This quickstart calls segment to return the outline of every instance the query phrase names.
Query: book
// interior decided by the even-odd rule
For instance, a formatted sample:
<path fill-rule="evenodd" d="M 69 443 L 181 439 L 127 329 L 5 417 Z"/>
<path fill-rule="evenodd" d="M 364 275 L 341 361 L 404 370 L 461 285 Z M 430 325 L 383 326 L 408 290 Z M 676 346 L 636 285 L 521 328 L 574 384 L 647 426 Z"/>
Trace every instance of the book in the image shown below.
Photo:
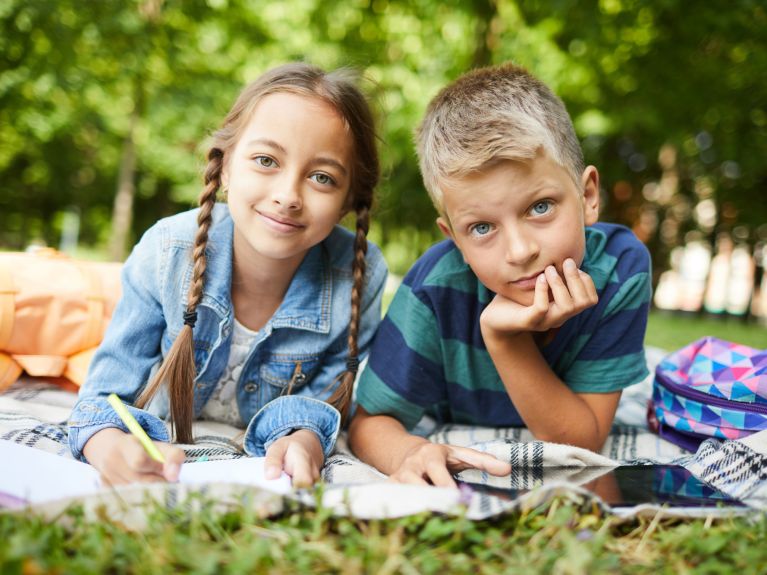
<path fill-rule="evenodd" d="M 0 440 L 0 459 L 4 464 L 0 479 L 0 507 L 19 507 L 29 504 L 37 504 L 64 498 L 85 496 L 111 489 L 101 483 L 98 471 L 89 464 L 6 440 Z M 267 480 L 264 476 L 264 458 L 245 457 L 236 459 L 192 462 L 183 463 L 178 481 L 185 484 L 230 483 L 260 487 L 281 494 L 292 491 L 290 477 L 283 473 L 279 479 Z"/>

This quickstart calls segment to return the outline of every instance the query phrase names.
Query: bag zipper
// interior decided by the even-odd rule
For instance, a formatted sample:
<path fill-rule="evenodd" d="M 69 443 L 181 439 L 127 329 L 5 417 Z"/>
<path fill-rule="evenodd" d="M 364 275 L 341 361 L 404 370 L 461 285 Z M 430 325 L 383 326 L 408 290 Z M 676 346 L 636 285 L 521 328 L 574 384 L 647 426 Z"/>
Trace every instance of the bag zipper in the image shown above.
<path fill-rule="evenodd" d="M 734 400 L 729 400 L 710 395 L 689 387 L 678 384 L 668 380 L 665 376 L 656 374 L 656 380 L 667 389 L 672 392 L 687 398 L 693 399 L 705 404 L 730 409 L 740 410 L 754 413 L 767 414 L 767 406 L 754 403 L 739 402 Z"/>

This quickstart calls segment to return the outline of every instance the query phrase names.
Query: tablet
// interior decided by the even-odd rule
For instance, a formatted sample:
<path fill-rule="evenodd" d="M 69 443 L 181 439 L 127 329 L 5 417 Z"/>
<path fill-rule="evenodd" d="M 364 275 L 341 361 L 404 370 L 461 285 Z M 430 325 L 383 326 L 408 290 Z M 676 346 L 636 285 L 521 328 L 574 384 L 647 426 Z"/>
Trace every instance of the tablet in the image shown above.
<path fill-rule="evenodd" d="M 743 504 L 697 478 L 684 467 L 677 465 L 649 465 L 645 466 L 619 466 L 579 486 L 591 491 L 611 507 L 631 507 L 642 504 L 666 505 L 672 507 L 743 506 Z M 481 484 L 461 482 L 473 490 L 507 499 L 515 499 L 529 490 L 512 489 Z M 547 484 L 544 473 L 543 486 Z"/>

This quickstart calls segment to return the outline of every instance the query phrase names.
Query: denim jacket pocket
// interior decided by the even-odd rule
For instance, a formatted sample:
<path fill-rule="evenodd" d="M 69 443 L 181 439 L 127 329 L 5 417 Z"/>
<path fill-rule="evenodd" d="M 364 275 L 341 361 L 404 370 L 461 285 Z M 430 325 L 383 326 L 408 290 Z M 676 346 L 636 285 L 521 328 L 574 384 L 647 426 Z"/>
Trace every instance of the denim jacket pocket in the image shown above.
<path fill-rule="evenodd" d="M 280 396 L 292 394 L 309 383 L 320 365 L 321 358 L 320 354 L 273 354 L 267 358 L 260 368 L 260 378 L 263 383 L 264 395 L 262 399 L 265 403 Z"/>

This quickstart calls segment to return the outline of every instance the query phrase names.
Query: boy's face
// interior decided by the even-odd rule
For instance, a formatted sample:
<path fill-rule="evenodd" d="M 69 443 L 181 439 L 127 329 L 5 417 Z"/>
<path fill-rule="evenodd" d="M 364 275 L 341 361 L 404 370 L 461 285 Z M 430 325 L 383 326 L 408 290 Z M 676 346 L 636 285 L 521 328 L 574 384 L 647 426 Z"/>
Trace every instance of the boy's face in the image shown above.
<path fill-rule="evenodd" d="M 502 160 L 467 176 L 442 182 L 444 216 L 436 220 L 443 233 L 453 239 L 468 264 L 483 284 L 490 290 L 522 305 L 532 305 L 536 278 L 550 265 L 554 265 L 561 277 L 563 260 L 571 257 L 579 267 L 584 257 L 585 243 L 584 226 L 594 224 L 598 219 L 599 196 L 598 171 L 592 166 L 587 167 L 582 176 L 582 194 L 566 170 L 540 151 L 534 160 L 525 162 Z"/>

